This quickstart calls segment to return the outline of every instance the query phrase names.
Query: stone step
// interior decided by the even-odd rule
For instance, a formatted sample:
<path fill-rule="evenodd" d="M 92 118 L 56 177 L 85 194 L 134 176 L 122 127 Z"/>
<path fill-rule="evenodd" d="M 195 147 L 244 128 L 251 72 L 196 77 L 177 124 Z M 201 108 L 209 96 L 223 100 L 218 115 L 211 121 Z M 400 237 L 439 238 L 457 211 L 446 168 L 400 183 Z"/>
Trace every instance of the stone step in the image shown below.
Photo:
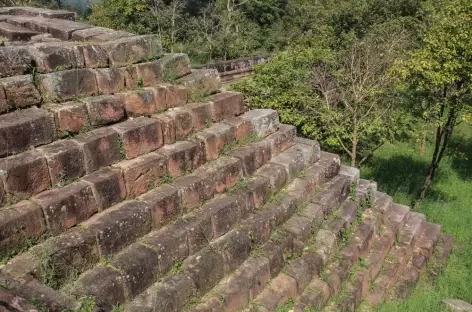
<path fill-rule="evenodd" d="M 122 303 L 130 300 L 156 281 L 158 276 L 163 277 L 178 263 L 183 262 L 182 271 L 202 257 L 210 257 L 215 256 L 213 250 L 226 249 L 229 254 L 222 253 L 217 256 L 230 261 L 224 257 L 240 257 L 238 252 L 246 249 L 241 244 L 249 243 L 249 232 L 258 230 L 254 223 L 250 223 L 247 228 L 244 221 L 253 210 L 259 208 L 262 203 L 267 200 L 271 193 L 275 193 L 279 190 L 271 188 L 268 179 L 258 176 L 256 172 L 254 177 L 246 181 L 246 186 L 240 184 L 227 195 L 211 199 L 198 208 L 207 197 L 196 201 L 190 200 L 208 192 L 208 186 L 201 189 L 192 188 L 191 192 L 181 192 L 182 204 L 187 203 L 184 207 L 185 217 L 166 227 L 152 232 L 140 239 L 138 243 L 133 244 L 114 255 L 110 263 L 111 267 L 117 268 L 120 273 L 126 272 L 123 278 L 126 291 L 126 299 L 123 292 L 116 292 L 112 300 L 106 301 L 113 295 L 105 293 L 89 282 L 97 278 L 105 280 L 113 279 L 117 273 L 100 265 L 81 275 L 75 283 L 62 289 L 64 293 L 69 293 L 79 298 L 84 295 L 94 295 L 101 304 L 109 308 L 115 300 Z M 214 168 L 210 174 L 207 169 L 195 174 L 199 176 L 207 176 L 213 180 L 221 173 L 223 180 L 235 181 L 228 185 L 220 184 L 216 180 L 213 187 L 216 192 L 222 192 L 232 187 L 237 182 L 237 176 L 219 168 Z M 143 203 L 161 203 L 160 198 L 157 202 L 155 194 L 147 194 L 140 198 Z M 235 265 L 225 261 L 224 266 L 227 271 Z M 197 286 L 197 290 L 204 286 L 196 280 L 197 276 L 192 277 Z M 242 221 L 241 230 L 231 229 Z M 297 167 L 297 159 L 290 161 Z M 204 279 L 196 271 L 188 269 Z M 172 209 L 163 209 L 170 213 Z M 162 198 L 162 191 L 157 196 Z M 173 185 L 179 184 L 178 179 Z M 150 275 L 146 272 L 156 272 Z M 211 269 L 218 270 L 216 267 Z"/>
<path fill-rule="evenodd" d="M 191 97 L 197 98 L 203 95 L 212 94 L 217 92 L 221 88 L 221 84 L 220 77 L 216 69 L 199 69 L 197 70 L 192 70 L 190 74 L 177 80 L 178 83 L 183 85 L 187 87 L 190 91 Z"/>
<path fill-rule="evenodd" d="M 33 7 L 21 6 L 15 7 L 2 7 L 0 11 L 1 15 L 37 16 L 45 18 L 51 18 L 71 20 L 74 21 L 76 18 L 76 13 L 74 12 L 63 10 L 54 10 L 50 9 Z"/>
<path fill-rule="evenodd" d="M 86 166 L 80 164 L 84 160 L 76 155 L 82 155 L 79 145 L 70 140 L 60 141 L 64 144 L 55 150 L 42 151 L 49 152 L 48 162 L 55 164 L 49 168 L 51 178 L 56 177 L 58 181 L 58 187 L 36 195 L 29 201 L 23 201 L 11 207 L 16 209 L 5 208 L 1 209 L 2 221 L 1 232 L 15 234 L 18 228 L 28 227 L 31 231 L 15 235 L 17 239 L 6 237 L 2 242 L 4 256 L 12 250 L 17 250 L 22 240 L 39 239 L 46 232 L 60 233 L 85 220 L 93 214 L 104 210 L 120 202 L 126 198 L 132 199 L 163 183 L 168 183 L 174 180 L 189 188 L 193 182 L 201 186 L 219 181 L 216 177 L 227 172 L 223 168 L 230 169 L 235 166 L 242 169 L 241 175 L 249 176 L 258 168 L 283 151 L 293 154 L 295 149 L 289 149 L 295 135 L 295 127 L 282 125 L 279 130 L 258 141 L 250 140 L 240 142 L 238 149 L 233 143 L 234 138 L 226 143 L 228 156 L 217 158 L 214 166 L 212 163 L 202 165 L 209 160 L 205 155 L 205 143 L 200 141 L 182 141 L 164 147 L 155 152 L 148 153 L 131 160 L 122 160 L 111 168 L 107 167 L 84 176 L 80 182 L 75 180 L 88 171 Z M 38 166 L 32 157 L 37 154 L 30 154 L 32 161 L 28 164 L 37 178 Z M 109 158 L 110 152 L 95 155 L 93 159 L 103 161 Z M 75 182 L 66 186 L 64 168 L 68 169 L 69 178 Z M 142 150 L 146 144 L 150 146 L 152 140 L 140 140 L 139 150 Z M 134 148 L 128 149 L 125 144 L 124 153 L 137 152 Z M 266 128 L 266 134 L 276 130 Z M 194 178 L 183 178 L 190 173 Z M 240 151 L 247 151 L 243 158 Z M 222 183 L 230 183 L 222 178 Z M 313 148 L 313 155 L 318 152 Z M 298 155 L 303 158 L 301 151 Z M 92 146 L 89 153 L 93 153 Z M 62 170 L 53 170 L 57 167 Z M 213 197 L 211 192 L 208 196 Z"/>
<path fill-rule="evenodd" d="M 38 32 L 32 31 L 26 28 L 17 26 L 4 22 L 0 22 L 0 35 L 7 38 L 11 41 L 26 41 L 30 40 L 31 37 L 39 34 Z"/>
<path fill-rule="evenodd" d="M 252 216 L 245 220 L 237 227 L 218 239 L 210 245 L 211 249 L 207 249 L 184 261 L 182 268 L 183 274 L 189 274 L 194 282 L 198 296 L 204 295 L 203 299 L 187 297 L 187 301 L 176 307 L 174 311 L 181 311 L 182 306 L 190 302 L 187 306 L 195 305 L 190 311 L 202 311 L 210 306 L 217 311 L 236 311 L 245 306 L 251 298 L 255 298 L 272 276 L 279 274 L 284 261 L 284 253 L 302 252 L 296 250 L 296 241 L 306 241 L 310 235 L 312 229 L 321 223 L 322 211 L 320 206 L 296 204 L 302 200 L 297 193 L 291 192 L 289 186 L 286 191 L 282 190 L 283 195 L 275 195 L 277 200 L 254 212 Z M 126 307 L 126 311 L 151 311 L 162 306 L 153 306 L 152 302 L 167 302 L 167 300 L 158 300 L 152 301 L 152 295 L 157 287 L 163 287 L 159 282 L 137 298 Z M 328 171 L 317 164 L 308 168 L 306 174 L 296 179 L 305 180 L 307 185 L 304 192 L 312 194 L 321 185 L 316 182 L 323 183 L 318 177 Z M 212 259 L 212 249 L 221 257 L 214 261 L 220 269 L 218 273 L 211 272 L 212 267 L 204 264 L 208 260 Z M 295 178 L 291 185 L 300 184 Z M 335 183 L 326 188 L 337 187 Z M 191 303 L 198 301 L 202 302 L 196 305 Z M 216 285 L 210 293 L 206 292 Z"/>

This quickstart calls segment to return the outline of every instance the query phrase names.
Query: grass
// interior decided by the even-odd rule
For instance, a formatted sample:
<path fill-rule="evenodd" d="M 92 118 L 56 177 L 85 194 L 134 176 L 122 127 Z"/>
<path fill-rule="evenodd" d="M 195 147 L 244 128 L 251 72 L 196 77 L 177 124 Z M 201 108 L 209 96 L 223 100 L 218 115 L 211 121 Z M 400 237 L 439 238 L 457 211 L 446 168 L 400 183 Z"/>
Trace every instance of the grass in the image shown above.
<path fill-rule="evenodd" d="M 441 300 L 448 298 L 460 299 L 472 303 L 472 289 L 469 284 L 472 279 L 472 231 L 470 227 L 472 223 L 472 170 L 472 158 L 468 159 L 472 153 L 472 126 L 463 124 L 456 129 L 448 153 L 441 163 L 438 175 L 419 210 L 426 215 L 429 222 L 441 224 L 442 232 L 454 235 L 458 246 L 450 257 L 448 263 L 432 283 L 423 276 L 411 296 L 404 300 L 387 302 L 376 310 L 381 312 L 404 311 L 446 311 L 441 305 Z M 432 152 L 432 143 L 430 139 L 426 152 L 422 157 L 419 152 L 420 147 L 418 142 L 403 142 L 384 146 L 376 152 L 372 161 L 361 168 L 362 177 L 375 180 L 379 183 L 379 189 L 391 195 L 395 202 L 410 205 L 415 196 L 416 192 L 423 182 L 424 177 Z"/>

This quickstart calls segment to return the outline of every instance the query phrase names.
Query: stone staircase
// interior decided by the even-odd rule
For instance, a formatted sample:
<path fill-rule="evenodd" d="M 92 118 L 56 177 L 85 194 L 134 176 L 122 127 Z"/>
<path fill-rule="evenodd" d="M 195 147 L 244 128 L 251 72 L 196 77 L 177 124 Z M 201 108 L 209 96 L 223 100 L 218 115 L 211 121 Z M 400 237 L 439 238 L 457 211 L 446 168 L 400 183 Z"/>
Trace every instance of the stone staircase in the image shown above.
<path fill-rule="evenodd" d="M 75 15 L 71 12 L 22 7 L 0 10 L 0 33 L 9 39 L 0 50 L 0 217 L 0 311 L 277 311 L 284 307 L 298 311 L 331 310 L 335 311 L 368 310 L 392 295 L 403 297 L 407 295 L 436 247 L 446 259 L 452 247 L 451 237 L 441 234 L 439 226 L 427 222 L 424 216 L 392 202 L 389 196 L 378 191 L 375 182 L 360 180 L 358 169 L 342 166 L 339 156 L 321 151 L 317 142 L 297 137 L 295 126 L 281 124 L 276 111 L 265 109 L 247 111 L 242 95 L 234 92 L 219 92 L 220 78 L 215 70 L 191 70 L 187 54 L 164 54 L 156 35 L 140 36 L 75 22 Z"/>

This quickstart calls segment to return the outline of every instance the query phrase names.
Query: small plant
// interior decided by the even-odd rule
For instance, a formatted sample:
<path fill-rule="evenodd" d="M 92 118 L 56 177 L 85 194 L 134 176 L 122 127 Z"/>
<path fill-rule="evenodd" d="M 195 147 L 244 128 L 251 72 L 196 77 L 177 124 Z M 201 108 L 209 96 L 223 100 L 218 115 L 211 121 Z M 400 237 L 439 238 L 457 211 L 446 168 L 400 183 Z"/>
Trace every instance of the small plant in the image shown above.
<path fill-rule="evenodd" d="M 306 178 L 307 176 L 308 171 L 306 167 L 300 172 L 299 177 L 302 178 Z"/>
<path fill-rule="evenodd" d="M 57 183 L 57 187 L 62 187 L 66 185 L 68 183 L 67 174 L 64 170 L 61 170 L 59 174 L 59 182 Z"/>
<path fill-rule="evenodd" d="M 106 266 L 110 264 L 111 260 L 109 257 L 103 256 L 100 259 L 100 264 L 103 264 L 101 265 Z"/>
<path fill-rule="evenodd" d="M 123 160 L 126 159 L 126 152 L 125 150 L 123 141 L 120 139 L 118 139 L 118 147 L 120 155 Z"/>
<path fill-rule="evenodd" d="M 65 66 L 63 65 L 58 65 L 57 67 L 56 65 L 55 71 L 61 71 L 65 70 Z"/>
<path fill-rule="evenodd" d="M 39 265 L 40 279 L 44 284 L 56 290 L 59 286 L 59 278 L 57 272 L 56 264 L 53 257 L 53 253 L 51 249 L 47 246 L 43 246 L 43 248 L 36 250 L 34 254 L 39 261 Z"/>
<path fill-rule="evenodd" d="M 355 183 L 351 183 L 350 185 L 349 194 L 349 198 L 353 201 L 355 201 L 357 196 L 357 185 Z"/>
<path fill-rule="evenodd" d="M 137 87 L 139 88 L 143 88 L 144 86 L 144 82 L 142 77 L 139 77 L 137 81 Z"/>
<path fill-rule="evenodd" d="M 173 71 L 169 70 L 170 71 L 165 71 L 163 79 L 165 81 L 163 82 L 174 83 L 181 75 Z"/>
<path fill-rule="evenodd" d="M 369 268 L 369 264 L 368 262 L 365 258 L 361 257 L 359 259 L 359 266 L 363 268 Z"/>
<path fill-rule="evenodd" d="M 206 128 L 207 128 L 211 125 L 211 121 L 210 121 L 207 119 L 205 119 L 204 123 Z"/>
<path fill-rule="evenodd" d="M 178 260 L 180 261 L 175 261 L 171 270 L 172 273 L 174 274 L 178 274 L 180 273 L 183 262 L 182 260 Z"/>
<path fill-rule="evenodd" d="M 359 224 L 362 222 L 363 218 L 363 213 L 361 209 L 358 209 L 356 212 L 356 223 Z"/>
<path fill-rule="evenodd" d="M 172 183 L 172 177 L 169 175 L 165 175 L 167 176 L 162 177 L 162 184 L 168 184 Z"/>
<path fill-rule="evenodd" d="M 367 209 L 368 208 L 372 208 L 373 204 L 373 193 L 371 188 L 370 187 L 367 193 L 365 199 Z"/>
<path fill-rule="evenodd" d="M 240 190 L 246 190 L 249 184 L 247 180 L 245 179 L 240 179 L 228 192 L 231 194 L 233 194 Z"/>
<path fill-rule="evenodd" d="M 83 297 L 79 299 L 79 307 L 74 311 L 79 312 L 92 312 L 96 306 L 96 303 L 94 298 L 90 297 Z"/>
<path fill-rule="evenodd" d="M 189 309 L 196 306 L 201 303 L 201 300 L 199 298 L 195 298 L 193 299 L 187 304 L 187 308 Z"/>

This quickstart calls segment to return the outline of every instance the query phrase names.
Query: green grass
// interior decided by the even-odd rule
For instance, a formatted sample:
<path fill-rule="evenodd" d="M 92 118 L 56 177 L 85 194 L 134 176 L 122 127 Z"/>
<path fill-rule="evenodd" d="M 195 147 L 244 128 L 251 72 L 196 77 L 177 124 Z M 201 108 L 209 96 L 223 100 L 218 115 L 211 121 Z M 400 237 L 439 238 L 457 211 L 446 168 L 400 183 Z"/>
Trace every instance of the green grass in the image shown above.
<path fill-rule="evenodd" d="M 440 303 L 442 299 L 449 298 L 461 299 L 472 303 L 472 287 L 470 287 L 472 278 L 472 134 L 472 127 L 468 125 L 461 125 L 456 131 L 447 154 L 441 163 L 437 178 L 427 195 L 419 210 L 427 216 L 428 221 L 441 224 L 443 232 L 454 235 L 458 246 L 454 251 L 447 264 L 433 282 L 429 281 L 423 276 L 410 297 L 401 301 L 391 301 L 382 305 L 378 310 L 382 312 L 399 311 L 444 311 Z M 376 180 L 379 184 L 379 189 L 387 193 L 393 197 L 395 202 L 410 205 L 418 189 L 421 185 L 432 153 L 432 142 L 430 141 L 424 156 L 420 156 L 418 142 L 403 142 L 385 146 L 377 151 L 372 161 L 361 168 L 362 177 Z"/>

